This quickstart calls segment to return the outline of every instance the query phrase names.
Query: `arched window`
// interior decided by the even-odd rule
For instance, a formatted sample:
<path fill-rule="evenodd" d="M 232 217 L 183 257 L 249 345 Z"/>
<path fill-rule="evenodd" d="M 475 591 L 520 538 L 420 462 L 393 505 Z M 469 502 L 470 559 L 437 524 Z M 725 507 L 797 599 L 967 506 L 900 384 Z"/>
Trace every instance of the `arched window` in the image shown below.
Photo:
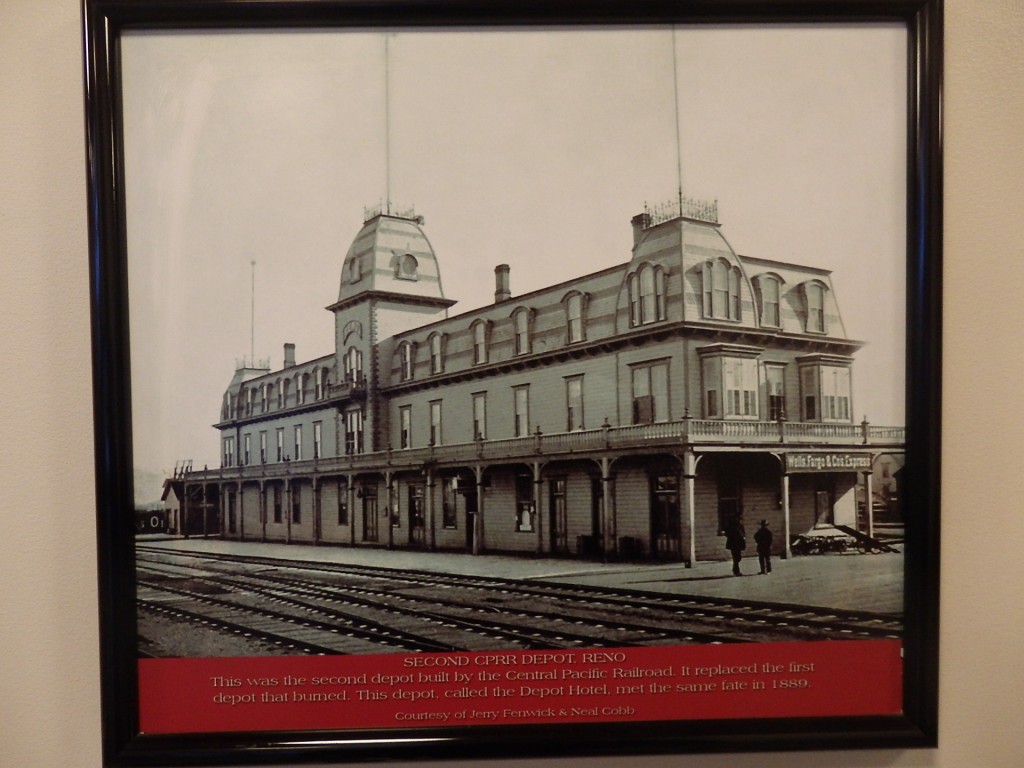
<path fill-rule="evenodd" d="M 397 259 L 396 264 L 395 277 L 399 279 L 414 280 L 418 280 L 418 261 L 413 255 L 407 253 Z"/>
<path fill-rule="evenodd" d="M 578 292 L 575 292 L 568 295 L 565 300 L 566 312 L 567 342 L 572 343 L 579 342 L 585 340 L 584 295 Z"/>
<path fill-rule="evenodd" d="M 314 370 L 314 375 L 316 395 L 316 400 L 322 400 L 327 396 L 328 386 L 328 370 L 326 367 L 320 368 Z"/>
<path fill-rule="evenodd" d="M 532 347 L 530 332 L 531 317 L 530 310 L 524 306 L 516 309 L 513 315 L 515 348 L 515 355 L 530 354 Z"/>
<path fill-rule="evenodd" d="M 665 294 L 665 273 L 661 267 L 646 264 L 628 278 L 628 289 L 630 304 L 630 319 L 633 326 L 645 324 L 664 320 L 666 303 Z"/>
<path fill-rule="evenodd" d="M 362 368 L 363 358 L 362 351 L 354 347 L 350 347 L 345 354 L 344 359 L 344 369 L 345 381 L 351 385 L 358 384 L 362 379 L 363 375 Z"/>
<path fill-rule="evenodd" d="M 285 378 L 280 382 L 279 389 L 279 396 L 281 404 L 281 407 L 287 407 L 288 403 L 288 398 L 290 393 L 291 381 L 289 378 Z"/>
<path fill-rule="evenodd" d="M 740 273 L 738 267 L 732 266 L 725 259 L 719 258 L 704 263 L 702 271 L 704 318 L 737 320 L 741 317 L 740 308 Z"/>

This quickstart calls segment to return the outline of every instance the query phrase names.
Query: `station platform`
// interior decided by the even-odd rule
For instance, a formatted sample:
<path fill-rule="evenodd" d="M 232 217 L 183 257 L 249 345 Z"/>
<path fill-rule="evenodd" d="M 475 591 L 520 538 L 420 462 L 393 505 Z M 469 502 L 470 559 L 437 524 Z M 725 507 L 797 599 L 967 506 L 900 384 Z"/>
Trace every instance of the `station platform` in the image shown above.
<path fill-rule="evenodd" d="M 178 551 L 203 552 L 415 570 L 518 580 L 536 580 L 642 591 L 725 598 L 893 614 L 903 613 L 903 555 L 899 553 L 861 554 L 853 551 L 781 559 L 773 556 L 773 573 L 759 576 L 757 558 L 752 553 L 741 562 L 742 577 L 733 576 L 731 561 L 699 562 L 689 569 L 680 563 L 599 562 L 568 558 L 422 551 L 325 545 L 243 542 L 210 538 L 179 538 L 157 535 L 137 536 L 136 544 Z"/>

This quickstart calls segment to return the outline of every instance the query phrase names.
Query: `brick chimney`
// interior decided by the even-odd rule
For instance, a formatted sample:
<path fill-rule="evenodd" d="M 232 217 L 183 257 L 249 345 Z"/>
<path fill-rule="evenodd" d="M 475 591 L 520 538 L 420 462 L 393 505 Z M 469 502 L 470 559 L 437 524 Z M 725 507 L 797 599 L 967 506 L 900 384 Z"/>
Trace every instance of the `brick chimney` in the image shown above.
<path fill-rule="evenodd" d="M 635 215 L 631 220 L 633 235 L 633 244 L 634 248 L 638 245 L 642 237 L 644 231 L 651 226 L 651 216 L 646 213 Z"/>
<path fill-rule="evenodd" d="M 506 264 L 502 264 L 495 267 L 495 304 L 501 303 L 511 298 L 510 285 L 510 267 Z"/>

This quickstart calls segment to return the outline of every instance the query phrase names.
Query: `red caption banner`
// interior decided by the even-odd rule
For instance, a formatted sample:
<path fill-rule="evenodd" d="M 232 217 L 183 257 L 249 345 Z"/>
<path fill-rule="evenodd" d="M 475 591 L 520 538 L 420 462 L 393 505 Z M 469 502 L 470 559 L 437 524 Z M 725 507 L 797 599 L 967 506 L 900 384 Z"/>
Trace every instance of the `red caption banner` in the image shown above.
<path fill-rule="evenodd" d="M 293 657 L 150 659 L 139 660 L 140 720 L 142 733 L 157 734 L 269 730 L 352 729 L 540 723 L 878 715 L 900 714 L 902 699 L 901 643 L 897 640 L 850 641 L 556 651 Z"/>

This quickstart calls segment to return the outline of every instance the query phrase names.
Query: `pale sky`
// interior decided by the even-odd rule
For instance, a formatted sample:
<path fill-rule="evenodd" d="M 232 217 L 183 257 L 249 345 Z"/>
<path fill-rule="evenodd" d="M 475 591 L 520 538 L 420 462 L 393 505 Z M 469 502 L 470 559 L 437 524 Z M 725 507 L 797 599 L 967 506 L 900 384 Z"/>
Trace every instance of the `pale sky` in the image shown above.
<path fill-rule="evenodd" d="M 854 415 L 877 424 L 903 424 L 906 237 L 906 31 L 896 25 L 678 28 L 675 32 L 680 139 L 677 143 L 672 31 L 668 27 L 637 30 L 401 31 L 384 36 L 381 32 L 128 33 L 122 37 L 135 462 L 138 471 L 167 474 L 181 458 L 216 467 L 220 458 L 215 421 L 237 359 L 250 354 L 251 261 L 255 261 L 255 354 L 280 369 L 283 342 L 295 342 L 299 362 L 333 352 L 333 316 L 323 308 L 336 301 L 342 260 L 362 222 L 363 210 L 385 199 L 417 209 L 440 263 L 443 287 L 457 314 L 493 301 L 495 264 L 509 263 L 513 296 L 627 261 L 632 241 L 629 219 L 645 206 L 674 198 L 678 182 L 677 147 L 681 147 L 684 195 L 718 201 L 723 234 L 739 254 L 829 268 L 848 336 L 868 342 L 854 364 Z M 159 488 L 137 488 L 138 501 L 150 501 Z"/>

